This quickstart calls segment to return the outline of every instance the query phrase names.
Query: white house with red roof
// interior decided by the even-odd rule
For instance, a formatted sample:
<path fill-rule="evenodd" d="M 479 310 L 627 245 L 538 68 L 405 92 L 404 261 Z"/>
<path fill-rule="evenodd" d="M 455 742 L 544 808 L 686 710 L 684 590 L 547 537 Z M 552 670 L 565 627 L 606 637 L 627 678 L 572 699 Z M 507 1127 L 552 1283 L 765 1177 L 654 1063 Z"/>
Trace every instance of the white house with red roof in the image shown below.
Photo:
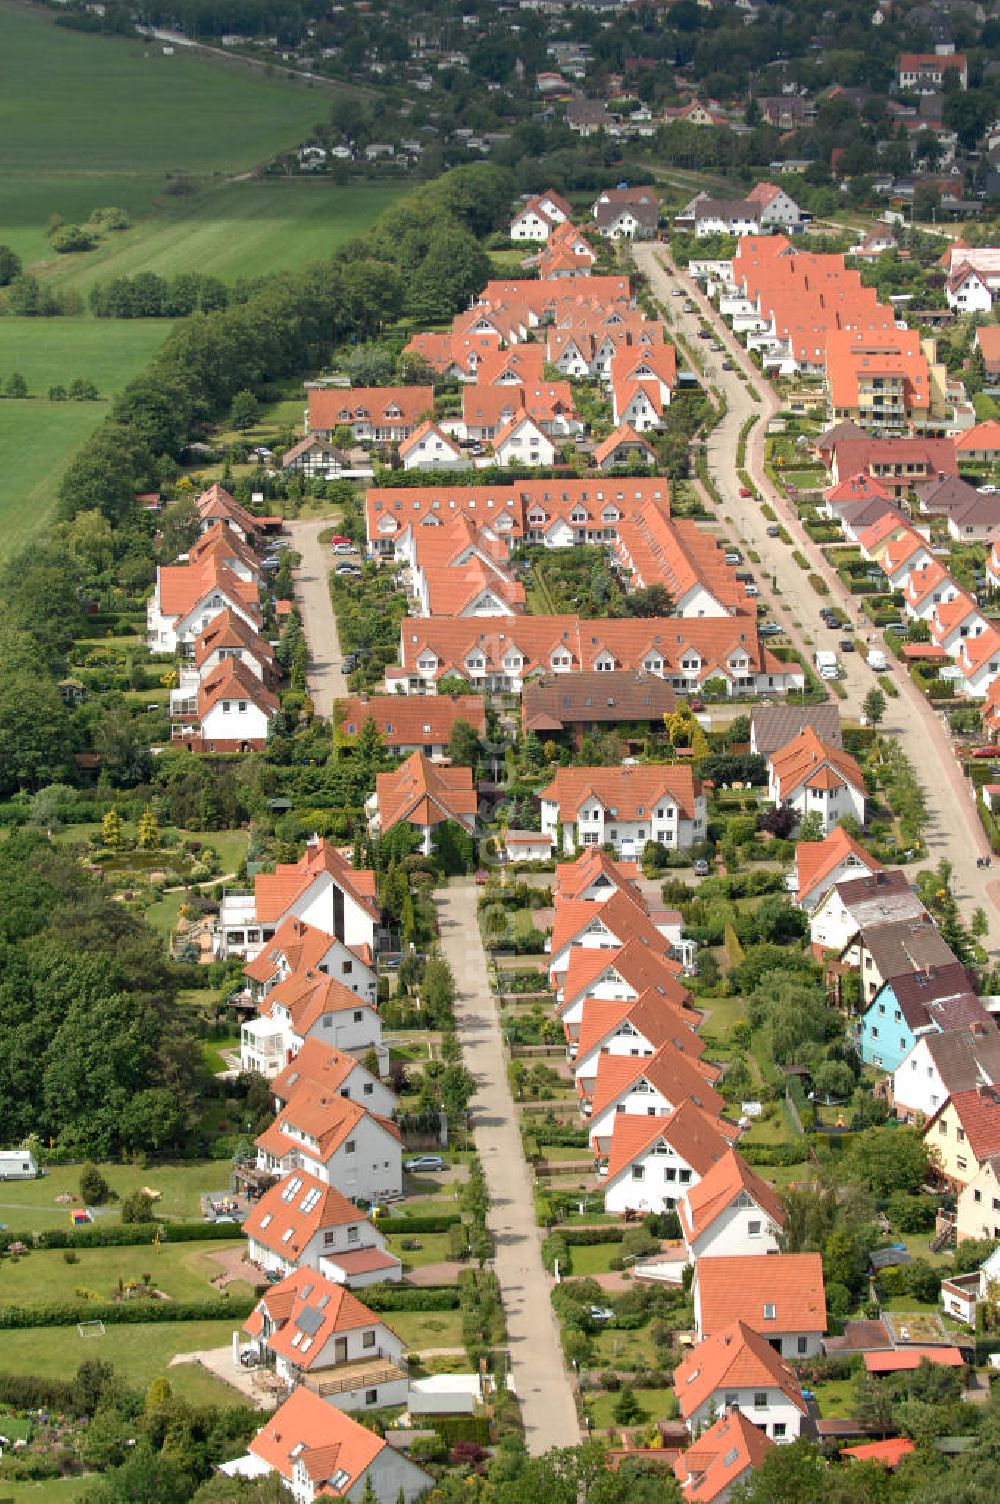
<path fill-rule="evenodd" d="M 1000 675 L 1000 633 L 992 626 L 988 626 L 986 631 L 974 637 L 967 637 L 961 641 L 954 663 L 961 672 L 961 677 L 956 680 L 956 693 L 969 699 L 985 699 L 991 685 Z"/>
<path fill-rule="evenodd" d="M 330 976 L 356 995 L 374 1003 L 377 995 L 377 976 L 373 958 L 368 947 L 348 948 L 341 940 L 295 917 L 290 917 L 284 922 L 252 961 L 243 968 L 248 996 L 258 1003 L 278 984 L 295 972 L 310 970 Z"/>
<path fill-rule="evenodd" d="M 791 1253 L 761 1251 L 728 1256 L 698 1258 L 691 1288 L 696 1332 L 700 1340 L 730 1328 L 737 1320 L 764 1336 L 776 1352 L 789 1359 L 801 1360 L 820 1355 L 827 1324 L 827 1316 L 822 1257 L 818 1252 Z"/>
<path fill-rule="evenodd" d="M 778 1252 L 785 1216 L 780 1197 L 775 1189 L 754 1172 L 737 1150 L 731 1149 L 711 1166 L 696 1184 L 690 1185 L 678 1202 L 677 1209 L 689 1262 L 693 1262 L 706 1256 L 745 1256 L 761 1253 L 771 1254 Z"/>
<path fill-rule="evenodd" d="M 696 1436 L 706 1431 L 720 1416 L 737 1410 L 774 1441 L 785 1444 L 798 1439 L 808 1410 L 795 1372 L 762 1335 L 737 1320 L 688 1352 L 674 1371 L 674 1392 L 689 1432 Z"/>
<path fill-rule="evenodd" d="M 620 857 L 640 857 L 648 840 L 673 850 L 683 850 L 703 839 L 707 824 L 707 798 L 689 765 L 664 766 L 558 769 L 554 780 L 540 792 L 542 830 L 554 834 L 561 826 L 564 852 L 571 853 L 578 846 L 611 844 Z"/>
<path fill-rule="evenodd" d="M 294 1092 L 291 1099 L 265 1131 L 256 1137 L 258 1171 L 278 1176 L 303 1168 L 320 1181 L 335 1186 L 351 1199 L 376 1204 L 402 1197 L 402 1149 L 400 1132 L 392 1120 L 370 1112 L 358 1102 L 306 1082 Z"/>
<path fill-rule="evenodd" d="M 696 1184 L 730 1149 L 729 1126 L 724 1134 L 721 1123 L 689 1100 L 665 1117 L 621 1113 L 616 1119 L 609 1149 L 605 1190 L 605 1209 L 608 1214 L 657 1213 L 673 1208 L 690 1187 Z"/>
<path fill-rule="evenodd" d="M 337 1282 L 355 1288 L 387 1279 L 398 1280 L 402 1277 L 401 1261 L 385 1250 L 385 1238 L 359 1208 L 335 1188 L 304 1171 L 295 1171 L 269 1188 L 251 1208 L 242 1228 L 248 1239 L 247 1254 L 251 1262 L 268 1272 L 279 1272 L 283 1277 L 304 1266 Z"/>
<path fill-rule="evenodd" d="M 427 419 L 399 444 L 399 455 L 404 470 L 456 470 L 469 468 L 470 462 L 458 443 L 452 438 L 433 420 Z"/>
<path fill-rule="evenodd" d="M 653 988 L 649 988 L 638 999 L 621 1001 L 589 997 L 583 1002 L 578 1039 L 571 1055 L 579 1099 L 585 1103 L 592 1098 L 601 1060 L 607 1055 L 636 1059 L 653 1057 L 662 1044 L 672 1043 L 681 1053 L 700 1060 L 706 1047 L 695 1031 L 701 1015 L 671 1004 Z"/>
<path fill-rule="evenodd" d="M 727 1504 L 734 1492 L 749 1481 L 754 1471 L 760 1467 L 773 1443 L 764 1431 L 737 1409 L 725 1413 L 674 1460 L 673 1469 L 683 1499 L 691 1504 Z"/>
<path fill-rule="evenodd" d="M 376 1504 L 412 1504 L 431 1488 L 434 1478 L 367 1426 L 363 1426 L 307 1387 L 300 1384 L 250 1441 L 247 1454 L 220 1466 L 227 1476 L 252 1480 L 278 1473 L 297 1504 L 313 1504 L 314 1499 L 349 1499 L 354 1504 L 361 1504 L 369 1487 Z"/>
<path fill-rule="evenodd" d="M 811 814 L 818 814 L 825 836 L 846 816 L 850 816 L 864 824 L 866 789 L 863 775 L 855 759 L 832 744 L 822 741 L 811 727 L 806 726 L 796 737 L 770 756 L 768 764 L 769 779 L 768 796 L 777 805 L 793 808 L 800 819 Z"/>
<path fill-rule="evenodd" d="M 381 1019 L 375 1003 L 351 991 L 334 978 L 308 968 L 293 973 L 273 986 L 258 1003 L 258 1017 L 241 1025 L 241 1061 L 270 1079 L 293 1059 L 307 1039 L 313 1038 L 339 1049 L 363 1057 L 369 1050 L 382 1051 Z"/>
<path fill-rule="evenodd" d="M 404 1345 L 396 1333 L 344 1286 L 303 1267 L 266 1290 L 244 1325 L 262 1361 L 292 1388 L 301 1383 L 339 1410 L 372 1409 L 406 1404 L 408 1388 Z"/>
<path fill-rule="evenodd" d="M 792 877 L 796 905 L 810 914 L 815 910 L 829 891 L 839 883 L 883 871 L 883 866 L 842 827 L 836 826 L 821 842 L 797 842 Z"/>
<path fill-rule="evenodd" d="M 553 466 L 556 458 L 556 449 L 552 440 L 535 419 L 528 414 L 522 413 L 516 415 L 493 434 L 492 441 L 494 463 L 503 466 Z"/>
<path fill-rule="evenodd" d="M 511 221 L 509 231 L 511 241 L 546 242 L 559 224 L 572 219 L 572 208 L 564 198 L 553 190 L 548 190 L 530 197 Z"/>
<path fill-rule="evenodd" d="M 962 262 L 948 277 L 945 284 L 945 293 L 948 307 L 962 313 L 991 313 L 993 298 L 987 278 L 967 262 Z"/>
<path fill-rule="evenodd" d="M 394 1092 L 353 1055 L 314 1039 L 307 1039 L 295 1056 L 271 1082 L 270 1087 L 276 1112 L 280 1112 L 290 1104 L 295 1093 L 307 1086 L 317 1091 L 345 1098 L 382 1117 L 391 1117 L 398 1108 L 398 1100 Z"/>
<path fill-rule="evenodd" d="M 271 519 L 258 518 L 249 512 L 219 483 L 214 483 L 200 494 L 196 502 L 200 531 L 205 532 L 220 522 L 232 529 L 246 542 L 251 542 L 263 524 Z"/>
<path fill-rule="evenodd" d="M 224 657 L 219 665 L 204 675 L 194 690 L 178 690 L 171 698 L 171 738 L 173 745 L 184 745 L 189 751 L 211 753 L 243 753 L 263 750 L 266 746 L 270 728 L 279 710 L 279 699 L 243 661 Z"/>
<path fill-rule="evenodd" d="M 558 993 L 561 980 L 571 963 L 574 949 L 617 950 L 632 940 L 642 941 L 655 957 L 669 956 L 670 942 L 652 920 L 641 897 L 625 889 L 615 893 L 598 906 L 585 899 L 560 899 L 556 904 L 550 945 L 549 980 Z"/>
<path fill-rule="evenodd" d="M 374 872 L 354 869 L 348 859 L 322 837 L 309 839 L 302 857 L 294 864 L 278 864 L 274 872 L 256 874 L 253 894 L 226 892 L 221 905 L 215 940 L 216 957 L 223 960 L 234 954 L 252 960 L 288 918 L 294 918 L 334 936 L 352 951 L 358 946 L 369 963 L 373 956 L 380 913 L 375 894 Z"/>
<path fill-rule="evenodd" d="M 583 1009 L 589 998 L 602 998 L 619 1001 L 634 1000 L 651 988 L 675 1008 L 683 1009 L 690 1004 L 691 995 L 680 980 L 682 969 L 678 963 L 648 945 L 643 938 L 633 938 L 617 949 L 577 947 L 571 951 L 567 968 L 559 977 L 556 1012 L 563 1027 L 571 1060 L 577 1048 Z"/>
<path fill-rule="evenodd" d="M 721 1116 L 726 1104 L 713 1085 L 721 1073 L 720 1068 L 704 1060 L 683 1054 L 672 1042 L 661 1045 L 653 1056 L 643 1058 L 601 1055 L 590 1099 L 581 1105 L 582 1114 L 587 1118 L 591 1144 L 597 1155 L 608 1155 L 617 1119 L 624 1116 L 666 1117 L 687 1101 L 715 1119 Z"/>
<path fill-rule="evenodd" d="M 760 210 L 760 223 L 762 230 L 774 231 L 782 228 L 797 227 L 812 219 L 811 214 L 803 211 L 785 189 L 771 182 L 760 182 L 755 185 L 747 195 L 747 200 L 758 205 Z"/>
<path fill-rule="evenodd" d="M 658 463 L 658 457 L 652 444 L 627 424 L 621 424 L 609 436 L 597 444 L 593 452 L 594 465 L 602 472 L 630 466 L 635 463 L 654 466 Z"/>
<path fill-rule="evenodd" d="M 349 428 L 354 442 L 367 441 L 384 444 L 401 443 L 412 434 L 433 407 L 432 388 L 425 386 L 389 386 L 362 388 L 309 388 L 306 431 L 330 439 L 338 428 Z"/>
<path fill-rule="evenodd" d="M 655 377 L 645 380 L 630 375 L 612 383 L 612 416 L 615 427 L 626 426 L 639 435 L 663 427 L 665 405 L 659 379 Z"/>
<path fill-rule="evenodd" d="M 197 563 L 185 562 L 158 567 L 153 593 L 147 604 L 147 645 L 152 653 L 172 654 L 180 650 L 193 654 L 195 643 L 210 623 L 223 612 L 229 611 L 257 632 L 263 621 L 256 580 L 243 578 L 212 553 Z"/>

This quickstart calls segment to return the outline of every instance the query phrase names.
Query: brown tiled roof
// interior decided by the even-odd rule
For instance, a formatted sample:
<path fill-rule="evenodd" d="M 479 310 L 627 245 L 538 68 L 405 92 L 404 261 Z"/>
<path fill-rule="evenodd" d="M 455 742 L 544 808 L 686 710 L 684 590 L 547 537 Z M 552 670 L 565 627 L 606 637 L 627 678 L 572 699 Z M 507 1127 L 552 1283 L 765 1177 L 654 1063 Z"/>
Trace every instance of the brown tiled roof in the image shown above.
<path fill-rule="evenodd" d="M 525 731 L 560 731 L 567 724 L 586 724 L 659 721 L 676 707 L 676 695 L 671 685 L 659 677 L 642 672 L 623 671 L 611 676 L 599 669 L 569 674 L 544 674 L 524 686 L 522 693 L 522 723 Z"/>
<path fill-rule="evenodd" d="M 831 777 L 825 786 L 848 785 L 864 796 L 865 792 L 864 777 L 855 759 L 836 747 L 821 740 L 812 728 L 807 726 L 790 741 L 771 755 L 770 764 L 777 797 L 782 800 L 790 798 L 801 786 L 820 787 L 815 778 L 818 772 L 828 773 Z"/>
<path fill-rule="evenodd" d="M 843 747 L 839 711 L 836 705 L 805 707 L 783 705 L 755 706 L 751 712 L 752 738 L 756 751 L 765 757 L 783 747 L 808 726 L 825 742 L 838 749 Z"/>
<path fill-rule="evenodd" d="M 467 722 L 480 737 L 486 732 L 485 702 L 477 696 L 434 696 L 362 695 L 335 701 L 335 717 L 339 730 L 346 736 L 357 736 L 368 719 L 372 719 L 390 748 L 420 745 L 427 747 L 448 743 L 456 722 Z"/>
<path fill-rule="evenodd" d="M 952 1107 L 960 1125 L 965 1132 L 969 1147 L 979 1164 L 1000 1152 L 1000 1088 L 993 1085 L 985 1085 L 953 1094 L 926 1123 L 923 1137 L 928 1138 L 936 1121 L 948 1107 Z"/>

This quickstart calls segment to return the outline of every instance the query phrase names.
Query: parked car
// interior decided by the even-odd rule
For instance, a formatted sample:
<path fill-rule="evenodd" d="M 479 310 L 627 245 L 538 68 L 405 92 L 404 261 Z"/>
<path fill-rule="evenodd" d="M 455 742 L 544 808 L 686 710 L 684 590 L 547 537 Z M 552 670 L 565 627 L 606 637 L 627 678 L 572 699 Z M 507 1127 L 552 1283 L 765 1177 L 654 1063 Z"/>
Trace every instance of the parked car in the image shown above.
<path fill-rule="evenodd" d="M 725 564 L 738 565 L 743 563 L 743 556 L 741 551 L 736 548 L 728 548 L 724 554 Z"/>
<path fill-rule="evenodd" d="M 477 885 L 483 886 L 487 884 L 489 877 L 488 869 L 480 868 L 475 872 L 475 881 Z"/>
<path fill-rule="evenodd" d="M 349 540 L 343 540 L 333 544 L 333 553 L 339 555 L 346 554 L 350 554 L 355 551 L 354 546 Z"/>
<path fill-rule="evenodd" d="M 440 1172 L 446 1168 L 444 1159 L 439 1155 L 428 1154 L 430 1155 L 421 1155 L 404 1161 L 403 1168 L 407 1173 Z"/>
<path fill-rule="evenodd" d="M 750 498 L 752 495 L 750 488 L 746 486 L 740 486 L 739 491 L 739 496 L 742 498 Z"/>
<path fill-rule="evenodd" d="M 331 545 L 334 546 L 345 544 L 353 546 L 352 541 L 347 535 L 333 535 L 330 540 Z"/>
<path fill-rule="evenodd" d="M 734 367 L 732 361 L 728 358 L 722 361 L 722 369 L 725 371 L 733 371 Z"/>
<path fill-rule="evenodd" d="M 745 584 L 745 595 L 749 598 L 755 598 L 759 596 L 759 587 L 752 581 Z"/>
<path fill-rule="evenodd" d="M 759 630 L 761 637 L 768 637 L 782 634 L 784 629 L 781 625 L 775 622 L 769 622 L 762 625 Z"/>
<path fill-rule="evenodd" d="M 362 572 L 358 566 L 353 564 L 343 563 L 336 566 L 335 572 L 338 576 L 347 577 L 360 577 Z"/>
<path fill-rule="evenodd" d="M 702 858 L 696 860 L 694 864 L 694 873 L 696 877 L 708 877 L 710 870 L 709 862 L 706 859 Z"/>
<path fill-rule="evenodd" d="M 840 650 L 845 653 L 852 653 L 856 651 L 856 646 L 853 638 L 843 638 L 839 644 Z"/>
<path fill-rule="evenodd" d="M 342 664 L 342 672 L 345 674 L 353 673 L 357 668 L 358 664 L 358 656 L 354 653 L 348 653 L 343 655 Z"/>
<path fill-rule="evenodd" d="M 593 1305 L 589 1307 L 589 1315 L 591 1319 L 596 1322 L 607 1322 L 615 1319 L 615 1312 L 612 1308 Z"/>
<path fill-rule="evenodd" d="M 780 527 L 776 524 L 769 524 L 766 529 L 766 535 L 770 538 L 780 538 Z"/>

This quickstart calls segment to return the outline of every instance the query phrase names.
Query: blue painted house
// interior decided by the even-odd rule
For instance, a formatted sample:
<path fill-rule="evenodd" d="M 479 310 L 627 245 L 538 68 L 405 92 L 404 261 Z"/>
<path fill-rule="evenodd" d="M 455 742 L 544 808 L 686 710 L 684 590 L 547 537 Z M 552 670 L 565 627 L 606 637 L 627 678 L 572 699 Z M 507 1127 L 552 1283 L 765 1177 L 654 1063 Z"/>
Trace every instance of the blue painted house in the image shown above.
<path fill-rule="evenodd" d="M 859 1048 L 863 1062 L 887 1073 L 894 1072 L 910 1052 L 919 1037 L 930 1031 L 944 1032 L 957 1028 L 968 1028 L 971 1022 L 983 1017 L 983 1006 L 974 994 L 972 979 L 965 966 L 957 962 L 914 972 L 887 981 L 880 987 L 859 1021 Z"/>

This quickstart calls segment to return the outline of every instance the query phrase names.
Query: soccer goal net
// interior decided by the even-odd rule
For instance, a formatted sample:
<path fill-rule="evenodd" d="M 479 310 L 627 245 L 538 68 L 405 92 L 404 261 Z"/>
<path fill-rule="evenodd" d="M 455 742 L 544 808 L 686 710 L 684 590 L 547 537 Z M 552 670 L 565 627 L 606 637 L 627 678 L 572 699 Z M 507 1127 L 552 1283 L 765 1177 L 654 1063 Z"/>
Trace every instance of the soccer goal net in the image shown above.
<path fill-rule="evenodd" d="M 89 1338 L 102 1337 L 105 1333 L 105 1327 L 103 1321 L 99 1320 L 79 1322 L 77 1328 L 78 1335 L 82 1338 Z"/>

